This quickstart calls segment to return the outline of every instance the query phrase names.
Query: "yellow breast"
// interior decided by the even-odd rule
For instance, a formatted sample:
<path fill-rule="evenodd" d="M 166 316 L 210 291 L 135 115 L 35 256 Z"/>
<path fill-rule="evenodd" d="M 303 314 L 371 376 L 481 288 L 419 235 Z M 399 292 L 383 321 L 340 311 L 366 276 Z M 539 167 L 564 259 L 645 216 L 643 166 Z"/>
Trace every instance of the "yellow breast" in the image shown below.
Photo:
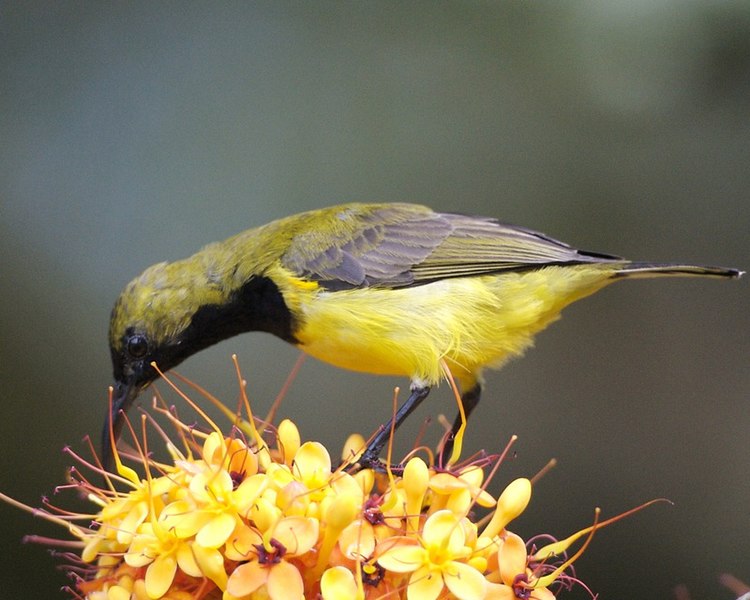
<path fill-rule="evenodd" d="M 478 277 L 448 279 L 421 286 L 400 289 L 370 288 L 335 291 L 298 287 L 285 291 L 285 298 L 292 294 L 292 309 L 300 317 L 300 327 L 295 333 L 301 349 L 314 357 L 342 368 L 378 374 L 405 375 L 423 384 L 434 385 L 441 379 L 440 360 L 446 360 L 454 376 L 466 386 L 480 378 L 483 367 L 498 368 L 509 357 L 520 354 L 532 344 L 533 335 L 555 320 L 566 305 L 596 291 L 611 281 L 613 268 L 605 265 L 551 266 L 536 270 Z"/>

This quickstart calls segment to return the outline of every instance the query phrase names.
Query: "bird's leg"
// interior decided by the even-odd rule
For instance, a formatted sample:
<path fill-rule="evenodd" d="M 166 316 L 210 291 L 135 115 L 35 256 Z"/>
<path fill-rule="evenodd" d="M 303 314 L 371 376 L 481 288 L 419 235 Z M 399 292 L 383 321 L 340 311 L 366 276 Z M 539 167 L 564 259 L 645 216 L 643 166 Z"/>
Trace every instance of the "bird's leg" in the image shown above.
<path fill-rule="evenodd" d="M 399 426 L 419 405 L 427 396 L 430 391 L 430 386 L 417 386 L 413 386 L 409 397 L 406 401 L 398 410 L 393 418 L 389 420 L 387 424 L 382 427 L 370 442 L 357 462 L 358 462 L 361 468 L 373 468 L 382 467 L 379 462 L 379 456 L 383 448 L 390 439 L 392 429 L 395 431 Z"/>
<path fill-rule="evenodd" d="M 440 453 L 438 464 L 444 465 L 446 461 L 450 459 L 453 448 L 455 437 L 462 424 L 461 412 L 460 410 L 454 420 L 453 424 L 446 440 Z M 480 383 L 476 383 L 472 388 L 462 394 L 461 401 L 465 418 L 468 421 L 470 414 L 478 404 L 480 400 L 482 388 Z"/>

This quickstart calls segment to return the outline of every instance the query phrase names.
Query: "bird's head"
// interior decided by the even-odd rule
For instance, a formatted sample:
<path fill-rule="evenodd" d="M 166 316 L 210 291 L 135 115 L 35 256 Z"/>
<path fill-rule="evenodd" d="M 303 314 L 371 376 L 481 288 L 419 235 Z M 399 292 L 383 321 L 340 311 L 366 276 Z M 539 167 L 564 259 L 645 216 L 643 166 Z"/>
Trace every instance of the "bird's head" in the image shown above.
<path fill-rule="evenodd" d="M 112 408 L 105 423 L 103 438 L 103 450 L 105 457 L 110 451 L 112 435 L 116 441 L 122 426 L 122 416 L 140 392 L 160 376 L 152 364 L 157 364 L 162 373 L 169 370 L 196 352 L 219 340 L 220 328 L 215 328 L 218 335 L 207 335 L 205 323 L 210 316 L 218 313 L 226 299 L 225 286 L 213 282 L 199 263 L 187 260 L 173 263 L 159 263 L 149 268 L 127 285 L 115 303 L 110 320 L 109 340 L 114 379 L 114 395 Z"/>

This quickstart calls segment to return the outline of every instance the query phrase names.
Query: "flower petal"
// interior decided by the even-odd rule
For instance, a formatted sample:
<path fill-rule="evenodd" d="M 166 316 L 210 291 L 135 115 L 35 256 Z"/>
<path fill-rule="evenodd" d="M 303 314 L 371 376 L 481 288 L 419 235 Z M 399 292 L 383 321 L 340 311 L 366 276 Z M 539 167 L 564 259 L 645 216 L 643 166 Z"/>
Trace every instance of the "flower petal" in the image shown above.
<path fill-rule="evenodd" d="M 156 556 L 154 561 L 150 564 L 146 572 L 145 583 L 147 593 L 150 598 L 160 598 L 166 594 L 173 582 L 177 567 L 177 562 L 175 557 L 170 554 Z"/>
<path fill-rule="evenodd" d="M 462 480 L 466 481 L 471 487 L 476 488 L 482 485 L 484 478 L 484 470 L 480 466 L 473 464 L 461 470 L 459 477 Z"/>
<path fill-rule="evenodd" d="M 447 567 L 443 569 L 443 577 L 445 584 L 454 596 L 460 600 L 472 600 L 485 597 L 487 583 L 483 575 L 479 571 L 468 565 L 454 561 Z"/>
<path fill-rule="evenodd" d="M 451 510 L 439 510 L 429 517 L 424 524 L 422 534 L 423 542 L 426 547 L 439 546 L 443 548 L 444 553 L 455 556 L 463 550 L 465 541 L 465 536 L 464 531 L 457 516 Z"/>
<path fill-rule="evenodd" d="M 99 551 L 104 545 L 104 538 L 91 536 L 87 541 L 81 553 L 81 558 L 84 562 L 91 563 L 99 557 Z"/>
<path fill-rule="evenodd" d="M 344 494 L 361 497 L 361 502 L 364 501 L 365 495 L 373 485 L 374 480 L 365 476 L 359 476 L 362 473 L 367 470 L 364 470 L 357 473 L 358 477 L 356 477 L 344 472 L 339 472 L 330 482 L 331 487 L 337 494 Z"/>
<path fill-rule="evenodd" d="M 230 474 L 234 473 L 246 477 L 256 474 L 258 470 L 258 458 L 254 451 L 250 450 L 242 440 L 235 438 L 230 440 L 226 440 L 227 448 L 227 459 L 225 468 Z"/>
<path fill-rule="evenodd" d="M 372 525 L 365 521 L 360 519 L 352 523 L 343 530 L 339 536 L 338 540 L 339 546 L 343 554 L 348 558 L 355 560 L 360 557 L 368 557 L 372 555 L 375 549 L 375 534 Z"/>
<path fill-rule="evenodd" d="M 234 515 L 224 512 L 219 514 L 201 528 L 198 532 L 195 539 L 199 545 L 208 548 L 217 548 L 225 543 L 234 530 L 237 522 Z"/>
<path fill-rule="evenodd" d="M 425 564 L 428 560 L 427 552 L 420 545 L 412 544 L 407 545 L 398 545 L 388 550 L 377 558 L 377 562 L 386 570 L 398 573 L 403 573 L 417 570 Z M 391 541 L 388 539 L 386 543 Z"/>
<path fill-rule="evenodd" d="M 266 532 L 276 525 L 278 521 L 282 518 L 282 511 L 277 507 L 273 501 L 264 497 L 256 499 L 256 500 L 244 516 L 245 520 L 252 521 L 257 529 L 262 532 Z"/>
<path fill-rule="evenodd" d="M 362 597 L 357 587 L 354 576 L 350 570 L 341 566 L 337 566 L 326 570 L 323 574 L 321 580 L 321 592 L 324 600 L 352 600 L 353 598 L 358 600 Z"/>
<path fill-rule="evenodd" d="M 227 581 L 226 589 L 229 594 L 239 597 L 247 596 L 266 583 L 268 575 L 268 569 L 264 568 L 257 561 L 253 561 L 237 566 Z"/>
<path fill-rule="evenodd" d="M 264 543 L 261 535 L 255 530 L 243 524 L 237 527 L 226 543 L 224 551 L 225 556 L 230 560 L 240 562 L 248 560 L 251 552 L 257 553 L 254 546 Z"/>
<path fill-rule="evenodd" d="M 177 550 L 176 555 L 177 563 L 180 570 L 191 577 L 202 577 L 203 573 L 197 563 L 191 545 L 185 544 L 180 544 Z"/>
<path fill-rule="evenodd" d="M 122 544 L 129 544 L 138 527 L 145 519 L 148 514 L 148 505 L 145 501 L 136 503 L 121 522 L 118 527 L 116 537 L 118 542 Z"/>
<path fill-rule="evenodd" d="M 231 494 L 233 490 L 234 484 L 229 473 L 226 470 L 214 471 L 207 470 L 198 474 L 190 481 L 189 488 L 191 494 L 195 501 L 207 505 L 213 505 L 219 502 L 224 502 Z"/>
<path fill-rule="evenodd" d="M 168 530 L 177 537 L 181 539 L 186 539 L 192 537 L 207 523 L 211 520 L 211 514 L 202 510 L 196 509 L 193 504 L 185 500 L 178 500 L 171 503 L 164 508 L 159 516 L 159 521 L 164 529 Z"/>
<path fill-rule="evenodd" d="M 124 587 L 118 585 L 114 585 L 105 592 L 96 592 L 103 594 L 102 598 L 106 598 L 108 600 L 131 600 L 131 592 Z M 87 597 L 91 597 L 90 593 Z"/>
<path fill-rule="evenodd" d="M 546 587 L 543 588 L 533 588 L 529 597 L 532 600 L 555 600 L 554 594 Z"/>
<path fill-rule="evenodd" d="M 267 582 L 268 593 L 272 600 L 304 600 L 304 585 L 301 574 L 297 568 L 291 564 L 282 560 L 271 568 Z"/>
<path fill-rule="evenodd" d="M 467 487 L 467 483 L 461 480 L 455 476 L 449 473 L 437 473 L 432 476 L 429 481 L 429 488 L 437 493 L 447 495 L 453 492 Z"/>
<path fill-rule="evenodd" d="M 279 448 L 281 455 L 281 461 L 291 466 L 292 461 L 300 446 L 301 442 L 299 431 L 294 423 L 288 419 L 282 420 L 277 429 L 277 436 Z"/>
<path fill-rule="evenodd" d="M 524 541 L 518 535 L 508 532 L 498 553 L 498 560 L 500 573 L 502 581 L 508 585 L 512 585 L 517 575 L 525 573 L 527 564 L 527 550 Z"/>
<path fill-rule="evenodd" d="M 407 589 L 407 600 L 436 600 L 444 588 L 444 582 L 440 571 L 436 570 L 432 571 L 426 566 L 420 568 L 411 575 Z"/>
<path fill-rule="evenodd" d="M 306 484 L 309 489 L 315 489 L 324 486 L 330 478 L 331 474 L 331 461 L 329 453 L 323 445 L 317 442 L 306 442 L 301 445 L 294 458 L 294 463 L 293 472 Z"/>
<path fill-rule="evenodd" d="M 518 600 L 512 588 L 504 584 L 488 583 L 487 586 L 487 591 L 485 596 L 485 600 Z"/>
<path fill-rule="evenodd" d="M 296 555 L 305 554 L 315 546 L 318 540 L 319 530 L 319 523 L 316 519 L 301 517 L 287 517 L 280 520 L 273 529 L 273 537 L 284 546 L 289 553 Z"/>
<path fill-rule="evenodd" d="M 224 556 L 216 549 L 202 547 L 197 544 L 192 544 L 192 550 L 196 563 L 200 570 L 201 575 L 211 580 L 222 590 L 226 588 L 227 584 L 227 574 L 225 570 Z"/>
<path fill-rule="evenodd" d="M 202 454 L 205 461 L 209 464 L 219 464 L 223 458 L 226 452 L 224 437 L 219 433 L 215 431 L 210 433 L 204 442 Z"/>
<path fill-rule="evenodd" d="M 252 505 L 263 493 L 269 487 L 270 481 L 269 477 L 264 474 L 258 474 L 245 478 L 238 488 L 233 492 L 233 499 L 239 514 L 244 514 L 249 510 Z"/>

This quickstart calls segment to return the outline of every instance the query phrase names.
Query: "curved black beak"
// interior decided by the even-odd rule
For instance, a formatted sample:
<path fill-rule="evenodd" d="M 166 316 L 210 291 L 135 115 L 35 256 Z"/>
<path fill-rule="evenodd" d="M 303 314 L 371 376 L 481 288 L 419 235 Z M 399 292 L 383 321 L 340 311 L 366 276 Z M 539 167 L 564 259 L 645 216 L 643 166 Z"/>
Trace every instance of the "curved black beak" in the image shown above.
<path fill-rule="evenodd" d="M 143 386 L 139 386 L 129 382 L 125 382 L 117 381 L 114 386 L 111 405 L 108 409 L 105 420 L 102 436 L 102 463 L 104 468 L 108 471 L 111 469 L 114 456 L 113 451 L 121 432 L 124 421 L 124 414 L 140 392 Z"/>

